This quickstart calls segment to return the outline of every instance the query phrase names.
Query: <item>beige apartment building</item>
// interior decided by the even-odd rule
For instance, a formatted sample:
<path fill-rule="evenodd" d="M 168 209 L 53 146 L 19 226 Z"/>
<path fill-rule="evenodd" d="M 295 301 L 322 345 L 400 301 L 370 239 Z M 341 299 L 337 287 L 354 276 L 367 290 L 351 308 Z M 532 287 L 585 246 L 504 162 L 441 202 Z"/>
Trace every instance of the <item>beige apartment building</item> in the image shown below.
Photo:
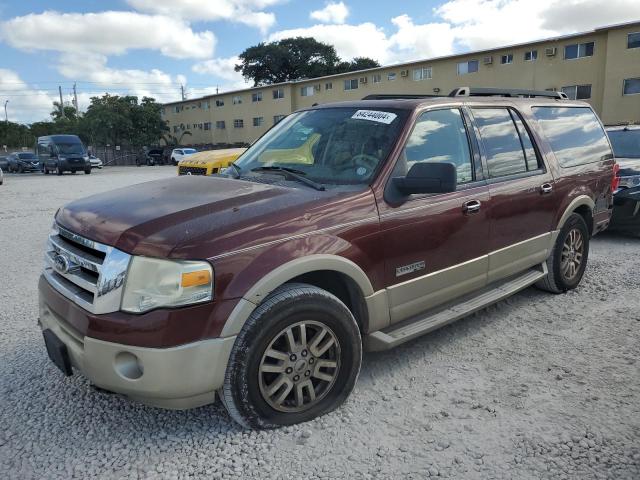
<path fill-rule="evenodd" d="M 640 21 L 598 28 L 592 31 L 504 47 L 418 61 L 324 77 L 251 88 L 164 104 L 163 115 L 172 133 L 178 136 L 187 129 L 192 135 L 183 137 L 183 144 L 217 144 L 250 143 L 261 135 L 282 117 L 294 111 L 316 104 L 360 99 L 370 94 L 447 94 L 458 86 L 513 88 L 564 91 L 571 98 L 583 99 L 591 104 L 606 124 L 640 123 Z"/>

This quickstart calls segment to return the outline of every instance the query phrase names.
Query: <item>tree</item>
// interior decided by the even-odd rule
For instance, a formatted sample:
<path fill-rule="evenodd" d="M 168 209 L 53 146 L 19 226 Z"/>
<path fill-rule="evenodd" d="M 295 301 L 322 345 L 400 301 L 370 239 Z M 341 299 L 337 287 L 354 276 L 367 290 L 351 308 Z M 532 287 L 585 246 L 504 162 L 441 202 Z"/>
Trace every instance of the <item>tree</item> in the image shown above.
<path fill-rule="evenodd" d="M 349 62 L 341 61 L 333 46 L 318 41 L 309 37 L 294 37 L 268 43 L 260 43 L 243 51 L 239 56 L 241 63 L 235 66 L 235 71 L 241 72 L 246 80 L 252 80 L 255 86 L 264 85 L 308 78 L 313 78 L 365 68 L 371 68 L 379 65 L 376 61 L 368 58 L 358 58 Z"/>

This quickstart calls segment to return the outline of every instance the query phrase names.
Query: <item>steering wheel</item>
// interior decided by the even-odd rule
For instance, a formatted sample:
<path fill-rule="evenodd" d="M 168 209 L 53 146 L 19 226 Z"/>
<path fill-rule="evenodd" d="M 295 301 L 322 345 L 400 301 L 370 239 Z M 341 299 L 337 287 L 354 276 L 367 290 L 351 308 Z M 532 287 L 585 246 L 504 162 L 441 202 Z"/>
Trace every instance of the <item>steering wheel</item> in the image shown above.
<path fill-rule="evenodd" d="M 369 154 L 361 153 L 353 156 L 351 160 L 352 166 L 349 166 L 349 168 L 356 167 L 363 167 L 367 169 L 367 171 L 373 171 L 376 167 L 380 160 L 375 156 Z"/>

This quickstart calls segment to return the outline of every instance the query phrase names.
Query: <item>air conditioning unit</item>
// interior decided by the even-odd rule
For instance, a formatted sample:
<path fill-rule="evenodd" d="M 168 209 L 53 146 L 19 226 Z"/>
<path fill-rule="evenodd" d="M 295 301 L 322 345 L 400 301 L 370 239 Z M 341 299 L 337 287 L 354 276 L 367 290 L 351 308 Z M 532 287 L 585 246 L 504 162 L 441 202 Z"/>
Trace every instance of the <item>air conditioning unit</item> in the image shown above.
<path fill-rule="evenodd" d="M 485 65 L 489 65 L 493 63 L 493 57 L 491 56 L 487 56 L 483 58 L 483 62 Z"/>
<path fill-rule="evenodd" d="M 400 74 L 402 78 L 403 77 L 408 77 L 409 73 L 409 70 L 402 70 Z"/>
<path fill-rule="evenodd" d="M 360 83 L 362 84 L 366 84 L 368 80 L 367 77 L 361 77 L 359 80 Z"/>
<path fill-rule="evenodd" d="M 557 48 L 555 47 L 548 47 L 550 48 L 545 48 L 545 55 L 551 57 L 551 56 L 555 56 L 557 53 Z"/>

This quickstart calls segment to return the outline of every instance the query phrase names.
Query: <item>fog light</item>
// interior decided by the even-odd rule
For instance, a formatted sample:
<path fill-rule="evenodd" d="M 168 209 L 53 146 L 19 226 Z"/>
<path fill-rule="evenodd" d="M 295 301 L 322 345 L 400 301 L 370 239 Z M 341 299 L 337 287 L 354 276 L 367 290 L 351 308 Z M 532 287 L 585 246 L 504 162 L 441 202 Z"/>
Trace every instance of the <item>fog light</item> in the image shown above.
<path fill-rule="evenodd" d="M 115 358 L 114 367 L 117 373 L 128 380 L 136 380 L 142 377 L 143 373 L 143 366 L 137 356 L 129 352 L 119 352 Z"/>

